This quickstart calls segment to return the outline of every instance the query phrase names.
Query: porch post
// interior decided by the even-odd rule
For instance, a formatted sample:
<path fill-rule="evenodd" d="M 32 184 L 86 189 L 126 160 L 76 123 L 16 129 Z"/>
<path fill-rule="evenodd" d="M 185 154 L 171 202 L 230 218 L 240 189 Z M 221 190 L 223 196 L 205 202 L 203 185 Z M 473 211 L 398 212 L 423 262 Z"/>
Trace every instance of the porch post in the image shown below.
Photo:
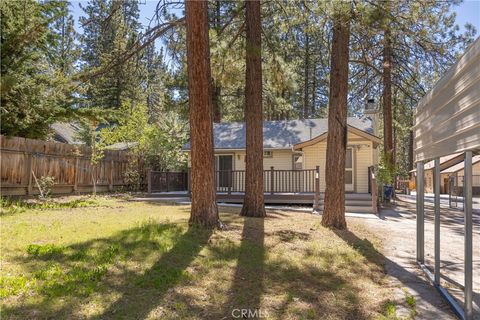
<path fill-rule="evenodd" d="M 272 196 L 274 193 L 274 166 L 271 166 L 270 169 L 270 192 Z"/>
<path fill-rule="evenodd" d="M 438 156 L 434 161 L 435 166 L 434 171 L 434 189 L 435 193 L 434 204 L 434 281 L 436 285 L 440 285 L 440 159 Z"/>
<path fill-rule="evenodd" d="M 320 210 L 320 173 L 319 166 L 316 166 L 315 173 L 315 187 L 314 202 L 314 206 L 313 211 L 315 212 L 319 212 Z"/>
<path fill-rule="evenodd" d="M 422 264 L 424 263 L 424 162 L 417 162 L 417 182 L 416 189 L 417 193 L 416 198 L 417 196 L 416 202 L 417 234 L 417 261 Z"/>
<path fill-rule="evenodd" d="M 465 303 L 464 307 L 466 319 L 472 319 L 473 317 L 472 295 L 473 275 L 473 252 L 472 248 L 473 244 L 472 229 L 472 184 L 473 180 L 472 173 L 472 151 L 465 151 L 464 170 L 464 212 L 465 240 L 464 238 L 465 251 L 464 256 L 465 264 L 464 268 L 465 272 L 464 295 Z"/>
<path fill-rule="evenodd" d="M 191 196 L 191 169 L 189 166 L 187 169 L 187 193 L 190 198 Z"/>
<path fill-rule="evenodd" d="M 229 170 L 228 173 L 228 192 L 229 196 L 231 194 L 231 190 L 232 186 L 231 187 L 232 181 L 232 170 Z"/>

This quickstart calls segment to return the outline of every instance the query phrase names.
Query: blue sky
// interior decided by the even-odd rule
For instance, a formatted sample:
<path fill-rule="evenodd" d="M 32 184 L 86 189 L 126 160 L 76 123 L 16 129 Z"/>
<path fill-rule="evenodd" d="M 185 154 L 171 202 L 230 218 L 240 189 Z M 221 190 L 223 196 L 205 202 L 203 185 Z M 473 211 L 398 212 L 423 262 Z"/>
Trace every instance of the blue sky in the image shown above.
<path fill-rule="evenodd" d="M 455 11 L 457 15 L 456 19 L 458 24 L 462 27 L 468 22 L 474 25 L 477 30 L 477 37 L 480 31 L 480 0 L 468 0 L 455 7 L 454 11 Z"/>

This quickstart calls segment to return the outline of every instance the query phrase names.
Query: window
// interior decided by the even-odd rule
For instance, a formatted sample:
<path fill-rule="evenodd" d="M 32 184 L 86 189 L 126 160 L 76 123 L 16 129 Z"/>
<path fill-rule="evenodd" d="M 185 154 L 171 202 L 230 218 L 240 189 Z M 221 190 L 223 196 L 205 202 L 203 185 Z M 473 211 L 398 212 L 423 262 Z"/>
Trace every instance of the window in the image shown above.
<path fill-rule="evenodd" d="M 273 156 L 273 152 L 271 151 L 264 151 L 263 153 L 263 157 L 266 158 L 272 158 Z"/>
<path fill-rule="evenodd" d="M 293 170 L 302 170 L 303 168 L 303 155 L 301 154 L 294 154 L 293 157 Z"/>
<path fill-rule="evenodd" d="M 345 184 L 348 185 L 353 185 L 353 149 L 351 148 L 347 148 L 346 152 L 345 167 Z"/>

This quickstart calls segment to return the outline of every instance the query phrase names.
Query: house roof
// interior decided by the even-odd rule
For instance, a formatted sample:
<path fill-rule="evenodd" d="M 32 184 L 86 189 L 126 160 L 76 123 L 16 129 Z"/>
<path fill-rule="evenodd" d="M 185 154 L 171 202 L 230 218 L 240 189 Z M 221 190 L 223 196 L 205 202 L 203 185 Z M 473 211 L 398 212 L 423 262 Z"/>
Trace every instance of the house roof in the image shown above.
<path fill-rule="evenodd" d="M 440 162 L 441 170 L 446 170 L 452 166 L 457 164 L 463 160 L 463 153 L 456 153 L 442 157 L 440 157 Z M 430 162 L 425 163 L 424 167 L 424 171 L 434 169 L 435 165 L 435 164 L 434 160 L 428 161 Z M 445 167 L 444 165 L 451 160 L 455 159 L 455 158 L 459 157 L 458 158 L 457 160 L 452 162 L 449 166 Z M 409 172 L 416 172 L 416 169 L 414 169 Z M 443 164 L 444 168 L 442 168 Z"/>
<path fill-rule="evenodd" d="M 464 169 L 465 162 L 463 161 L 442 171 L 440 172 L 443 173 L 454 173 Z M 472 157 L 472 164 L 474 164 L 480 162 L 480 155 L 479 155 Z"/>
<path fill-rule="evenodd" d="M 263 138 L 264 142 L 263 147 L 266 149 L 290 149 L 296 144 L 310 140 L 327 132 L 328 130 L 328 119 L 306 119 L 302 120 L 263 121 Z M 215 149 L 245 149 L 246 141 L 245 124 L 242 122 L 231 122 L 229 123 L 220 123 L 214 124 L 214 145 Z M 352 127 L 372 135 L 374 131 L 371 119 L 366 117 L 362 118 L 350 117 L 347 120 L 348 125 Z M 190 149 L 190 145 L 188 142 L 183 149 Z"/>
<path fill-rule="evenodd" d="M 53 141 L 71 144 L 82 144 L 84 143 L 77 138 L 78 134 L 80 130 L 80 124 L 73 122 L 68 123 L 64 122 L 56 122 L 50 125 L 51 130 L 52 128 L 53 134 Z"/>
<path fill-rule="evenodd" d="M 68 123 L 64 122 L 54 122 L 50 127 L 53 132 L 53 141 L 70 144 L 86 144 L 78 138 L 79 133 L 81 129 L 79 122 L 72 122 Z M 127 150 L 136 145 L 136 142 L 129 142 L 131 143 L 123 142 L 118 142 L 113 144 L 106 147 L 107 149 L 112 150 Z"/>

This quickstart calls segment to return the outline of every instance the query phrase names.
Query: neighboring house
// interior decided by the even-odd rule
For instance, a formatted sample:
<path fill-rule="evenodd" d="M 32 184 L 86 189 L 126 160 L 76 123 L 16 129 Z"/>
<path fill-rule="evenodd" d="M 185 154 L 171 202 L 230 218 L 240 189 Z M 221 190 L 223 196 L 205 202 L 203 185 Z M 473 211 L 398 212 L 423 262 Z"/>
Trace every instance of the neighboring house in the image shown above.
<path fill-rule="evenodd" d="M 448 184 L 449 174 L 443 171 L 464 161 L 464 153 L 456 153 L 448 156 L 440 157 L 440 167 L 441 175 L 440 179 L 441 183 L 440 190 L 441 193 L 448 193 Z M 424 189 L 426 193 L 434 193 L 434 160 L 427 162 L 424 166 Z M 416 170 L 410 170 L 411 178 L 415 180 L 416 174 Z"/>
<path fill-rule="evenodd" d="M 449 178 L 453 180 L 453 185 L 463 189 L 464 165 L 464 161 L 463 161 L 440 172 L 442 177 L 446 177 L 447 182 Z M 473 195 L 480 195 L 480 155 L 472 157 L 472 173 L 473 177 L 472 181 L 473 187 Z M 444 187 L 445 193 L 448 193 L 450 185 L 447 183 Z"/>
<path fill-rule="evenodd" d="M 67 122 L 54 122 L 50 127 L 53 132 L 52 139 L 56 142 L 71 144 L 85 144 L 79 140 L 78 135 L 81 129 L 79 124 L 75 122 L 65 123 Z"/>
<path fill-rule="evenodd" d="M 79 139 L 79 134 L 81 130 L 79 123 L 75 122 L 66 123 L 64 122 L 55 122 L 50 127 L 53 133 L 51 139 L 55 142 L 65 143 L 70 144 L 86 144 Z M 128 143 L 124 142 L 118 142 L 113 144 L 106 147 L 106 149 L 111 150 L 127 150 L 131 148 L 137 144 L 136 142 L 132 142 Z M 98 130 L 102 128 L 100 125 L 97 129 Z"/>
<path fill-rule="evenodd" d="M 320 191 L 325 192 L 325 176 L 327 167 L 326 160 L 326 152 L 328 125 L 328 119 L 306 119 L 304 120 L 265 121 L 263 124 L 264 170 L 270 170 L 272 166 L 276 170 L 292 170 L 314 169 L 319 165 L 320 173 Z M 358 118 L 348 117 L 347 151 L 345 179 L 347 192 L 365 193 L 369 192 L 369 182 L 368 169 L 378 163 L 378 152 L 377 148 L 381 140 L 376 136 L 372 118 Z M 245 149 L 246 141 L 245 124 L 240 122 L 214 124 L 214 147 L 216 170 L 245 170 Z M 183 148 L 187 153 L 190 149 L 189 143 Z"/>

